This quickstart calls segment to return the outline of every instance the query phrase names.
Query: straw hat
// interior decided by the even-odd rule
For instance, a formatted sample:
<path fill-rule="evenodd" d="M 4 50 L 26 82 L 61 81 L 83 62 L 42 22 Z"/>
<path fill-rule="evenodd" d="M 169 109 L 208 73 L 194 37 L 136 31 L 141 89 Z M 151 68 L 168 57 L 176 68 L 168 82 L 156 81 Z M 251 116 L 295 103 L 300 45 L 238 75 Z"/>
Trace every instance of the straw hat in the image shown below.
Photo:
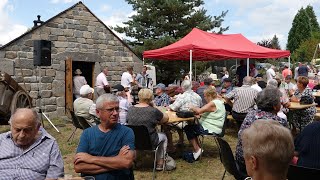
<path fill-rule="evenodd" d="M 212 74 L 212 73 L 208 76 L 213 80 L 220 80 L 217 78 L 217 74 Z"/>
<path fill-rule="evenodd" d="M 83 74 L 82 73 L 80 69 L 76 69 L 74 72 L 74 74 L 79 75 Z"/>

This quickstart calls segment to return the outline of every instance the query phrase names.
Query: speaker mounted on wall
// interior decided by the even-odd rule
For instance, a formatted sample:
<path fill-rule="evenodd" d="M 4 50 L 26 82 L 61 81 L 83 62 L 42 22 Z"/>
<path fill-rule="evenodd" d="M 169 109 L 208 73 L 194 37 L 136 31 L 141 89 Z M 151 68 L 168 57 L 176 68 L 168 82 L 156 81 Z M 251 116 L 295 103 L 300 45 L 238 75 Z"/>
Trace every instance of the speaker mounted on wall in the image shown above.
<path fill-rule="evenodd" d="M 33 52 L 34 66 L 51 66 L 51 41 L 43 40 L 34 40 L 33 44 L 34 50 Z"/>

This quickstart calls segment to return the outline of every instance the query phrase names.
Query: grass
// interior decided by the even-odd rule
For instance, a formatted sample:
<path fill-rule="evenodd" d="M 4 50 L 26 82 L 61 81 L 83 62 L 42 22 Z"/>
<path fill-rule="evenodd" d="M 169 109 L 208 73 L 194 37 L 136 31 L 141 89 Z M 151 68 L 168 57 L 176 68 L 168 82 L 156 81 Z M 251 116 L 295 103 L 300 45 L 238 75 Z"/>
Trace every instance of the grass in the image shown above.
<path fill-rule="evenodd" d="M 204 180 L 221 179 L 224 171 L 224 168 L 220 161 L 217 147 L 212 137 L 205 137 L 204 144 L 204 152 L 201 160 L 193 163 L 188 163 L 181 159 L 181 154 L 185 151 L 190 151 L 191 149 L 188 142 L 185 139 L 185 147 L 179 148 L 175 154 L 169 154 L 175 159 L 177 166 L 176 170 L 156 173 L 156 178 L 160 180 L 180 180 L 178 179 L 191 180 L 200 179 Z M 45 128 L 52 136 L 56 138 L 63 156 L 65 172 L 66 175 L 79 176 L 73 169 L 73 160 L 82 130 L 77 129 L 73 140 L 67 143 L 67 140 L 74 128 L 72 124 L 63 120 L 57 119 L 52 119 L 53 122 L 61 132 L 59 133 L 50 125 L 45 120 Z M 153 156 L 152 152 L 138 152 L 137 157 L 137 161 L 134 168 L 135 179 L 139 180 L 150 179 L 152 178 L 152 166 Z M 234 152 L 237 140 L 237 129 L 232 127 L 227 129 L 224 138 L 230 145 Z M 9 126 L 0 126 L 0 133 L 5 132 L 9 130 Z M 226 174 L 225 180 L 234 180 L 233 176 L 227 173 Z M 177 140 L 177 133 L 174 133 L 174 139 Z"/>

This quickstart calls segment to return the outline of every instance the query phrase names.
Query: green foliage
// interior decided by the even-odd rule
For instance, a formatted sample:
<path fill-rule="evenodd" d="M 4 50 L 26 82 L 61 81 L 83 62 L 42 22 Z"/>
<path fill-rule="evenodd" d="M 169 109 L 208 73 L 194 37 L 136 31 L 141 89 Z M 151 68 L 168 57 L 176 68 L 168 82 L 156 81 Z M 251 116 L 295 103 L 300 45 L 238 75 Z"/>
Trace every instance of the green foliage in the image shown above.
<path fill-rule="evenodd" d="M 292 60 L 293 58 L 295 62 L 311 62 L 312 58 L 313 58 L 314 52 L 317 46 L 320 42 L 320 32 L 313 32 L 312 35 L 312 37 L 302 42 L 298 49 L 296 49 L 294 53 L 292 55 Z M 319 57 L 319 53 L 317 53 L 315 58 Z"/>
<path fill-rule="evenodd" d="M 309 19 L 310 24 L 311 28 L 311 31 L 314 32 L 319 32 L 320 30 L 319 24 L 317 20 L 317 18 L 315 14 L 312 6 L 308 5 L 305 9 L 305 13 L 306 12 Z"/>
<path fill-rule="evenodd" d="M 125 33 L 126 37 L 131 37 L 131 40 L 126 40 L 136 53 L 141 56 L 144 51 L 163 47 L 179 40 L 191 31 L 195 27 L 206 31 L 215 29 L 217 33 L 221 33 L 229 29 L 221 27 L 224 18 L 228 11 L 223 12 L 218 16 L 214 16 L 206 15 L 206 10 L 200 6 L 204 4 L 203 0 L 125 0 L 134 8 L 132 9 L 138 13 L 130 17 L 130 20 L 123 23 L 127 26 L 123 27 L 116 26 L 114 29 L 120 33 Z M 168 62 L 166 61 L 148 60 L 145 62 L 151 62 L 156 66 L 157 72 L 157 78 L 159 82 L 163 82 L 167 84 L 171 82 L 175 79 L 181 76 L 180 71 L 183 70 L 188 73 L 189 69 L 189 63 L 185 61 L 172 61 Z"/>
<path fill-rule="evenodd" d="M 280 46 L 278 37 L 275 35 L 274 34 L 273 39 L 272 37 L 270 44 L 271 42 L 271 47 L 272 49 L 276 49 L 280 50 L 282 48 Z"/>
<path fill-rule="evenodd" d="M 300 45 L 302 42 L 311 37 L 311 24 L 308 17 L 308 14 L 302 7 L 295 16 L 292 25 L 292 27 L 289 32 L 288 38 L 287 49 L 290 50 L 291 53 L 295 51 Z"/>

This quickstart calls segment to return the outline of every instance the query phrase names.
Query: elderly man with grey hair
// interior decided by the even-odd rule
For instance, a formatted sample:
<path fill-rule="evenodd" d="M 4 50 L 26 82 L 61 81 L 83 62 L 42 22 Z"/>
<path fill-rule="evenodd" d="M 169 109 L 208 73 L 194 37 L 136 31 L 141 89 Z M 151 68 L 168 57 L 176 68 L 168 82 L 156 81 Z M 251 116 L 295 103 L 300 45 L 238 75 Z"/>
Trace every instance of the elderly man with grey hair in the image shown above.
<path fill-rule="evenodd" d="M 242 139 L 242 134 L 244 130 L 250 127 L 252 123 L 258 119 L 270 119 L 276 121 L 277 121 L 281 124 L 286 127 L 287 125 L 287 121 L 277 116 L 277 111 L 278 113 L 281 107 L 280 100 L 280 98 L 281 94 L 279 90 L 275 88 L 266 88 L 258 94 L 256 101 L 258 109 L 249 111 L 242 124 L 238 133 L 238 142 L 236 148 L 236 161 L 240 169 L 240 171 L 246 174 L 245 161 L 243 156 Z"/>
<path fill-rule="evenodd" d="M 192 90 L 192 84 L 190 80 L 184 80 L 181 85 L 183 92 L 183 94 L 179 95 L 175 101 L 174 102 L 174 103 L 168 106 L 168 109 L 174 111 L 189 111 L 190 107 L 195 107 L 200 108 L 202 105 L 202 100 L 200 96 Z M 169 131 L 167 127 L 165 127 L 165 132 L 167 136 L 168 140 L 168 150 L 174 150 L 173 145 L 172 139 L 172 135 L 170 131 Z M 179 135 L 179 144 L 183 143 L 183 135 L 182 131 L 178 131 Z"/>
<path fill-rule="evenodd" d="M 42 128 L 37 114 L 35 110 L 26 108 L 16 109 L 10 120 L 11 131 L 1 134 L 0 135 L 0 175 L 1 173 L 0 179 L 51 179 L 57 179 L 64 176 L 64 165 L 59 147 L 55 139 Z"/>
<path fill-rule="evenodd" d="M 74 162 L 74 168 L 77 173 L 82 173 L 82 175 L 93 175 L 97 179 L 132 179 L 133 173 L 131 169 L 135 156 L 134 135 L 131 129 L 118 123 L 119 113 L 119 101 L 116 95 L 110 94 L 103 94 L 96 100 L 96 113 L 99 117 L 101 121 L 101 124 L 85 129 L 81 136 Z"/>
<path fill-rule="evenodd" d="M 280 123 L 272 120 L 260 120 L 256 120 L 250 127 L 243 131 L 242 137 L 243 141 L 243 147 L 244 157 L 248 174 L 252 179 L 259 179 L 282 180 L 287 180 L 287 171 L 294 154 L 294 147 L 293 138 L 288 128 L 283 127 Z"/>
<path fill-rule="evenodd" d="M 225 99 L 228 104 L 232 107 L 232 116 L 236 121 L 238 125 L 238 127 L 240 127 L 243 120 L 246 116 L 249 111 L 249 110 L 253 108 L 255 104 L 255 100 L 257 96 L 258 92 L 257 90 L 251 87 L 252 83 L 252 77 L 248 76 L 247 76 L 243 79 L 243 83 L 242 87 L 236 88 L 229 93 L 225 95 Z M 232 103 L 231 99 L 232 100 L 234 101 Z"/>

